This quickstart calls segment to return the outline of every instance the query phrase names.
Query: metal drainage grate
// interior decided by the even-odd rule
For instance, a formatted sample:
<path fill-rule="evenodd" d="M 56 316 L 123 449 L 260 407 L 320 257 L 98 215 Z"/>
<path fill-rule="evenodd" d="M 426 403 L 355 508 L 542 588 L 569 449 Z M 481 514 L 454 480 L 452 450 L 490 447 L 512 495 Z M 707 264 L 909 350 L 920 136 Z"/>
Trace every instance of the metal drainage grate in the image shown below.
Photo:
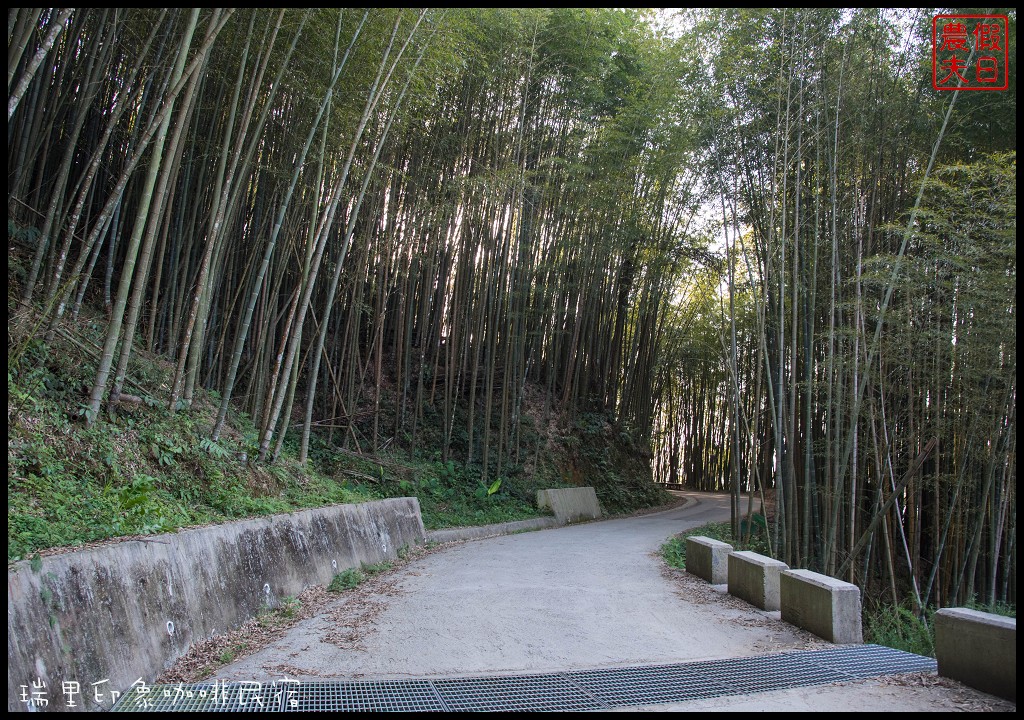
<path fill-rule="evenodd" d="M 875 645 L 849 645 L 818 651 L 806 651 L 814 656 L 815 661 L 856 678 L 867 678 L 890 674 L 937 671 L 937 664 L 935 659 Z"/>
<path fill-rule="evenodd" d="M 444 711 L 446 707 L 434 689 L 434 683 L 426 680 L 409 680 L 405 681 L 327 682 L 304 682 L 296 685 L 293 693 L 289 694 L 284 698 L 281 709 L 287 712 L 326 711 L 386 712 L 392 711 L 411 712 Z"/>
<path fill-rule="evenodd" d="M 789 654 L 771 656 L 772 660 L 768 662 L 760 657 L 751 657 L 698 663 L 694 665 L 694 669 L 707 677 L 711 681 L 723 684 L 730 688 L 732 694 L 759 692 L 817 685 L 849 679 L 846 675 L 839 676 L 835 671 L 815 663 L 805 656 Z"/>
<path fill-rule="evenodd" d="M 674 664 L 532 675 L 381 681 L 279 681 L 263 685 L 253 682 L 186 685 L 133 686 L 114 706 L 113 711 L 218 711 L 241 712 L 316 711 L 551 711 L 592 710 L 667 703 L 813 686 L 891 674 L 936 670 L 936 660 L 876 645 L 848 645 L 813 651 L 800 651 L 763 656 Z"/>
<path fill-rule="evenodd" d="M 608 707 L 655 704 L 701 699 L 736 694 L 732 688 L 713 679 L 690 664 L 646 667 L 623 668 L 567 673 L 570 678 L 603 702 Z"/>
<path fill-rule="evenodd" d="M 563 674 L 545 674 L 542 675 L 471 678 L 438 680 L 433 683 L 450 711 L 560 711 L 605 709 L 606 705 L 597 700 Z"/>

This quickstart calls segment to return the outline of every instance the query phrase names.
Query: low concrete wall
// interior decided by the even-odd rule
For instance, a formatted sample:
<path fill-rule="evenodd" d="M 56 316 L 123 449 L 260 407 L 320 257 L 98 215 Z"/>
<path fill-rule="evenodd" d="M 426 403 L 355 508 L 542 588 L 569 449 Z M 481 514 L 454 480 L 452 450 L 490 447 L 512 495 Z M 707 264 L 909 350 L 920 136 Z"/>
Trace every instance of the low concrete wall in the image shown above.
<path fill-rule="evenodd" d="M 1016 619 L 963 608 L 946 608 L 938 610 L 934 619 L 936 657 L 939 675 L 951 678 L 982 691 L 1016 702 L 1016 647 L 1015 643 Z"/>
<path fill-rule="evenodd" d="M 557 527 L 559 524 L 556 518 L 550 517 L 539 517 L 525 520 L 480 526 L 474 526 L 442 529 L 427 531 L 425 540 L 429 543 L 441 543 L 480 539 Z"/>
<path fill-rule="evenodd" d="M 811 632 L 833 643 L 847 644 L 863 642 L 862 633 L 861 602 L 860 589 L 855 585 L 821 574 L 802 569 L 782 571 L 780 581 L 781 619 Z"/>
<path fill-rule="evenodd" d="M 713 584 L 725 584 L 728 580 L 728 557 L 733 548 L 729 544 L 703 536 L 690 536 L 685 539 L 686 557 L 685 567 L 688 573 L 695 575 Z"/>
<path fill-rule="evenodd" d="M 28 709 L 20 697 L 33 697 L 33 682 L 45 686 L 50 709 L 66 709 L 63 682 L 78 682 L 82 693 L 75 698 L 79 709 L 95 709 L 93 683 L 110 706 L 110 691 L 123 691 L 139 678 L 149 683 L 197 641 L 240 625 L 265 606 L 274 606 L 312 585 L 327 584 L 339 570 L 396 558 L 400 547 L 423 543 L 424 532 L 417 498 L 399 498 L 355 505 L 342 505 L 177 532 L 43 558 L 34 571 L 28 561 L 19 562 L 8 572 L 8 706 L 10 710 Z"/>
<path fill-rule="evenodd" d="M 579 487 L 541 490 L 537 492 L 537 504 L 540 509 L 550 508 L 560 523 L 566 523 L 600 518 L 602 513 L 595 491 L 593 487 Z"/>
<path fill-rule="evenodd" d="M 728 554 L 728 589 L 730 594 L 764 610 L 775 611 L 780 609 L 780 573 L 789 566 L 778 560 L 749 551 L 738 551 Z"/>

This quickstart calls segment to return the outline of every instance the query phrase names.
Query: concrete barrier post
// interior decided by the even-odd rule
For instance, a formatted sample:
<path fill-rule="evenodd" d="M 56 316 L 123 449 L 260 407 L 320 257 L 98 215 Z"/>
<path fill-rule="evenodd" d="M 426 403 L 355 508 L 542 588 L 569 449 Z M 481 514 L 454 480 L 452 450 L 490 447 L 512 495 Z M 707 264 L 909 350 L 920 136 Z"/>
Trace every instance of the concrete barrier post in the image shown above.
<path fill-rule="evenodd" d="M 833 643 L 863 643 L 860 589 L 855 585 L 821 574 L 806 570 L 784 570 L 781 576 L 780 592 L 782 620 L 807 630 Z"/>
<path fill-rule="evenodd" d="M 1016 702 L 1016 619 L 964 608 L 943 608 L 934 617 L 935 649 L 939 675 L 951 678 L 982 691 Z"/>
<path fill-rule="evenodd" d="M 739 551 L 728 554 L 728 588 L 730 594 L 765 610 L 775 611 L 780 609 L 780 573 L 789 568 L 785 563 L 750 551 Z"/>
<path fill-rule="evenodd" d="M 686 554 L 686 571 L 708 581 L 713 584 L 724 584 L 728 581 L 727 566 L 727 559 L 733 548 L 729 544 L 703 536 L 690 536 L 685 540 Z"/>
<path fill-rule="evenodd" d="M 566 488 L 539 490 L 537 494 L 537 505 L 539 509 L 550 508 L 560 524 L 600 518 L 602 513 L 594 487 L 580 487 L 578 488 Z"/>

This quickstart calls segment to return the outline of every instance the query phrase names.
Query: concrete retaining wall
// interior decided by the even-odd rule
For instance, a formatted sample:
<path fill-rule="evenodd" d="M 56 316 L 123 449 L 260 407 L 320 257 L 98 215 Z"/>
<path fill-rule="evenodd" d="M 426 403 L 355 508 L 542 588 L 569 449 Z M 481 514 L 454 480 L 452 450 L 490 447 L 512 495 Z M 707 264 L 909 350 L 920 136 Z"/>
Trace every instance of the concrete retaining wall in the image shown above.
<path fill-rule="evenodd" d="M 107 680 L 96 688 L 110 699 L 109 690 L 123 691 L 139 678 L 150 682 L 195 642 L 239 625 L 268 605 L 273 606 L 313 585 L 326 584 L 341 570 L 395 558 L 400 547 L 423 543 L 424 531 L 417 498 L 399 498 L 355 505 L 342 505 L 183 531 L 47 557 L 35 571 L 27 561 L 18 562 L 8 573 L 8 708 L 28 709 L 19 699 L 38 680 L 48 689 L 49 709 L 65 709 L 62 682 L 80 683 L 79 709 L 94 709 L 92 684 Z"/>
<path fill-rule="evenodd" d="M 733 548 L 729 544 L 703 536 L 690 536 L 685 539 L 686 557 L 685 567 L 687 572 L 702 578 L 713 584 L 725 584 L 728 580 L 728 557 Z"/>
<path fill-rule="evenodd" d="M 951 678 L 978 689 L 1016 702 L 1016 648 L 1015 641 L 1016 619 L 963 608 L 947 608 L 938 610 L 934 619 L 936 657 L 939 675 Z"/>
<path fill-rule="evenodd" d="M 579 487 L 541 490 L 537 492 L 537 506 L 541 509 L 550 508 L 560 523 L 566 523 L 600 518 L 602 513 L 595 491 L 593 487 Z"/>
<path fill-rule="evenodd" d="M 833 643 L 863 643 L 860 589 L 855 585 L 821 574 L 802 569 L 782 571 L 780 582 L 781 619 L 811 632 Z"/>
<path fill-rule="evenodd" d="M 427 531 L 425 540 L 429 543 L 443 543 L 487 538 L 556 527 L 560 524 L 554 517 L 539 517 L 518 521 L 480 526 L 474 526 L 442 529 Z"/>
<path fill-rule="evenodd" d="M 765 610 L 775 611 L 780 609 L 780 573 L 789 568 L 785 563 L 750 551 L 739 551 L 728 554 L 728 589 L 730 594 Z"/>

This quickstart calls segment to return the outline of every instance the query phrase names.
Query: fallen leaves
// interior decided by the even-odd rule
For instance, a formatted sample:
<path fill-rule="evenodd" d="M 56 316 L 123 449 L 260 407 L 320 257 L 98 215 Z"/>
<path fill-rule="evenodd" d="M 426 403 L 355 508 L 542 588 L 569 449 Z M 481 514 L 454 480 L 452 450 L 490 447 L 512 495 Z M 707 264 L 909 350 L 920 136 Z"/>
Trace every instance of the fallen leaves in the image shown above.
<path fill-rule="evenodd" d="M 301 622 L 322 614 L 332 626 L 323 639 L 342 648 L 361 649 L 361 638 L 373 628 L 375 621 L 387 607 L 386 598 L 401 593 L 396 571 L 410 561 L 429 553 L 433 549 L 416 547 L 410 550 L 401 561 L 395 561 L 392 568 L 372 576 L 356 588 L 338 594 L 329 592 L 322 586 L 310 587 L 297 596 L 298 603 L 291 603 L 289 613 L 276 613 L 248 620 L 237 628 L 193 644 L 190 649 L 156 680 L 157 684 L 178 683 L 194 683 L 207 679 L 227 664 L 255 653 L 285 636 L 287 632 Z M 280 667 L 298 671 L 302 669 L 289 665 L 277 665 L 270 669 L 275 673 Z M 318 675 L 313 672 L 301 671 L 302 675 Z"/>

